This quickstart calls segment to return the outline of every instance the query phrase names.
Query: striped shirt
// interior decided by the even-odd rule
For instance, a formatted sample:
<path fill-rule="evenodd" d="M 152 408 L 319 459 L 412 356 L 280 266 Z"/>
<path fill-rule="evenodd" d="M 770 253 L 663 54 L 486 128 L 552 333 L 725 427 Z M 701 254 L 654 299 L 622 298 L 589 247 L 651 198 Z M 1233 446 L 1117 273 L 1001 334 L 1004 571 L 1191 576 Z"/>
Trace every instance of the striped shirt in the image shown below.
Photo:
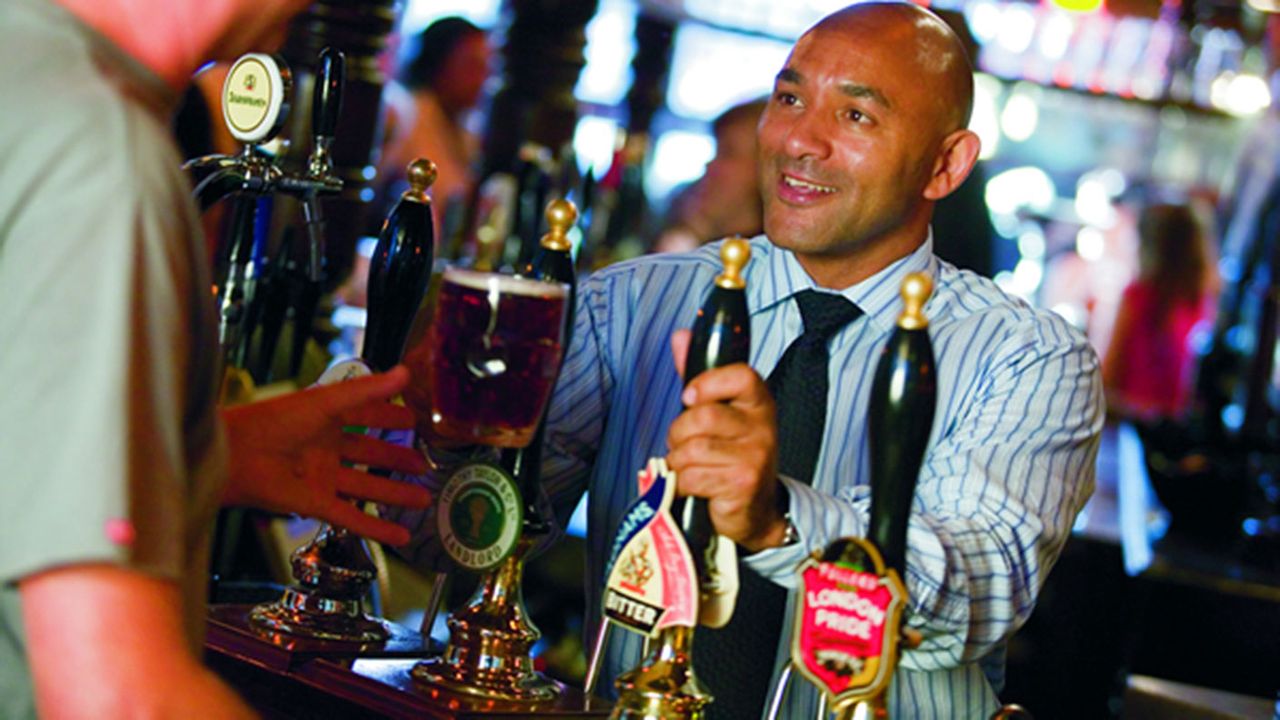
<path fill-rule="evenodd" d="M 917 489 L 909 531 L 907 622 L 926 637 L 920 648 L 905 651 L 890 690 L 890 716 L 912 718 L 986 718 L 998 708 L 1006 639 L 1029 617 L 1037 593 L 1092 489 L 1103 407 L 1097 358 L 1081 334 L 1057 316 L 1005 295 L 990 281 L 936 259 L 928 240 L 913 253 L 841 293 L 865 312 L 830 340 L 829 397 L 822 448 L 811 487 L 785 478 L 800 543 L 750 555 L 748 565 L 769 579 L 794 590 L 798 563 L 810 552 L 844 536 L 865 536 L 869 505 L 866 417 L 873 369 L 902 307 L 898 289 L 905 274 L 924 270 L 936 286 L 925 308 L 938 368 L 938 405 Z M 583 281 L 579 293 L 573 341 L 551 404 L 543 482 L 558 519 L 565 522 L 583 491 L 589 490 L 587 580 L 590 621 L 596 623 L 609 544 L 636 492 L 636 474 L 649 457 L 666 455 L 666 430 L 681 411 L 680 384 L 668 341 L 674 329 L 689 327 L 721 268 L 717 243 L 687 254 L 650 256 L 606 268 Z M 746 271 L 752 366 L 766 378 L 804 326 L 792 294 L 815 286 L 792 253 L 775 248 L 762 235 L 751 241 L 752 257 Z M 606 652 L 601 691 L 609 692 L 608 680 L 639 664 L 640 636 L 614 629 Z M 781 718 L 815 717 L 817 694 L 798 676 L 791 684 Z M 776 661 L 775 679 L 789 660 L 790 606 Z M 411 545 L 410 556 L 429 566 L 430 542 Z"/>

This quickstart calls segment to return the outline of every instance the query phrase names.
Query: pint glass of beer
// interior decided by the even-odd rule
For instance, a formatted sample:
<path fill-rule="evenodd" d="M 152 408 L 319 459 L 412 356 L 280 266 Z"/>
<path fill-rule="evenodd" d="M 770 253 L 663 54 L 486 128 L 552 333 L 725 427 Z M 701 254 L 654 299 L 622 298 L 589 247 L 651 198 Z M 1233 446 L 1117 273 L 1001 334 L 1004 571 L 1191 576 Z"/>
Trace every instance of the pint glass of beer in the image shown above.
<path fill-rule="evenodd" d="M 444 272 L 433 321 L 427 339 L 431 354 L 429 380 L 431 432 L 439 437 L 465 444 L 481 444 L 503 447 L 524 447 L 530 442 L 557 377 L 561 357 L 568 292 L 568 285 L 451 267 Z"/>

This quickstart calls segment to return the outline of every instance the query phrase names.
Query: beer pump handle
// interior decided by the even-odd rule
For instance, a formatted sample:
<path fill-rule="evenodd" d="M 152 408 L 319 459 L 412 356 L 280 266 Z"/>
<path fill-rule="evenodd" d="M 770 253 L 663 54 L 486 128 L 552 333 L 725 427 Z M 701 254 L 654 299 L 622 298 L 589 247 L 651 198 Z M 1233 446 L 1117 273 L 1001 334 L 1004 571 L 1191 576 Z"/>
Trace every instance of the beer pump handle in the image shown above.
<path fill-rule="evenodd" d="M 225 362 L 234 367 L 240 367 L 244 361 L 245 348 L 249 335 L 245 326 L 247 308 L 252 299 L 252 259 L 256 238 L 256 218 L 258 197 L 242 193 L 234 197 L 230 225 L 227 270 L 225 279 L 218 288 L 219 338 Z"/>
<path fill-rule="evenodd" d="M 561 345 L 561 358 L 566 357 L 573 327 L 574 310 L 576 301 L 576 274 L 571 255 L 571 244 L 568 235 L 578 217 L 577 208 L 568 200 L 558 199 L 550 202 L 544 211 L 549 230 L 542 237 L 529 262 L 520 268 L 519 275 L 529 278 L 568 285 L 569 289 L 566 302 L 563 339 Z M 536 510 L 535 503 L 540 480 L 541 448 L 544 438 L 547 408 L 544 408 L 542 417 L 530 443 L 526 447 L 505 449 L 501 455 L 501 463 L 512 475 L 521 491 L 526 507 L 526 527 L 540 531 L 547 530 L 545 520 Z"/>
<path fill-rule="evenodd" d="M 745 282 L 742 273 L 750 258 L 750 244 L 741 237 L 733 237 L 722 243 L 721 254 L 724 270 L 716 279 L 710 294 L 699 311 L 694 323 L 686 360 L 683 379 L 685 386 L 705 370 L 749 361 L 750 341 L 750 322 L 745 295 Z M 706 580 L 706 552 L 714 532 L 706 500 L 702 498 L 688 497 L 684 506 L 676 510 L 676 516 L 680 521 L 700 578 Z"/>
<path fill-rule="evenodd" d="M 316 72 L 312 110 L 312 125 L 314 144 L 309 170 L 311 175 L 321 177 L 331 175 L 333 171 L 329 150 L 334 138 L 341 109 L 345 75 L 345 56 L 339 51 L 326 47 L 320 53 Z"/>
<path fill-rule="evenodd" d="M 573 202 L 565 199 L 556 199 L 548 203 L 545 210 L 548 232 L 543 235 L 528 264 L 523 267 L 520 274 L 528 277 L 569 285 L 565 324 L 566 333 L 563 354 L 567 354 L 567 345 L 573 326 L 573 315 L 576 297 L 576 273 L 571 254 L 572 244 L 568 235 L 578 218 L 578 211 Z"/>
<path fill-rule="evenodd" d="M 932 281 L 924 273 L 914 273 L 904 280 L 901 290 L 904 306 L 895 328 L 883 351 L 874 376 L 869 409 L 869 459 L 872 495 L 868 539 L 879 549 L 886 567 L 894 569 L 905 579 L 906 536 L 909 516 L 924 452 L 932 426 L 936 403 L 936 368 L 923 307 L 932 290 Z"/>
<path fill-rule="evenodd" d="M 335 192 L 341 189 L 342 183 L 334 174 L 329 151 L 333 141 L 341 108 L 343 85 L 345 78 L 345 58 L 341 52 L 326 47 L 321 51 L 318 62 L 312 101 L 313 149 L 308 161 L 307 178 L 302 179 L 303 209 L 309 244 L 308 281 L 316 285 L 322 281 L 325 250 L 323 219 L 318 197 L 321 192 Z"/>
<path fill-rule="evenodd" d="M 437 168 L 431 160 L 420 158 L 409 164 L 407 172 L 410 188 L 404 192 L 383 223 L 370 263 L 367 286 L 367 320 L 361 358 L 375 371 L 386 371 L 399 362 L 407 337 L 417 313 L 424 303 L 432 267 L 435 241 L 431 202 L 427 191 L 437 178 Z"/>
<path fill-rule="evenodd" d="M 551 153 L 547 147 L 533 142 L 526 142 L 519 148 L 516 175 L 516 193 L 513 211 L 511 233 L 517 247 L 508 248 L 508 252 L 515 252 L 516 267 L 526 266 L 531 263 L 534 255 L 543 246 L 538 239 L 544 216 L 549 219 L 550 207 L 547 202 L 552 182 L 550 169 L 554 166 Z"/>

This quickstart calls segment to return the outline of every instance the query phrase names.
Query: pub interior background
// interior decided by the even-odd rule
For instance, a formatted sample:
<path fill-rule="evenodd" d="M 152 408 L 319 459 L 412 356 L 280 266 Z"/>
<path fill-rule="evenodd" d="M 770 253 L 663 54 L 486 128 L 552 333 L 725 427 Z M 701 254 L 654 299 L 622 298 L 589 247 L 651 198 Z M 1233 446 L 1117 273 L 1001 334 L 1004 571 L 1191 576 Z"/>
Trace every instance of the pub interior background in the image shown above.
<path fill-rule="evenodd" d="M 1132 716 L 1198 688 L 1274 700 L 1280 687 L 1280 495 L 1277 482 L 1276 291 L 1272 284 L 1280 257 L 1270 180 L 1280 152 L 1266 47 L 1272 7 L 1216 0 L 952 0 L 934 3 L 974 39 L 977 96 L 972 125 L 983 139 L 981 170 L 965 187 L 977 205 L 940 208 L 937 223 L 964 229 L 975 257 L 961 260 L 1028 302 L 1060 313 L 1086 332 L 1101 356 L 1106 354 L 1122 292 L 1139 271 L 1137 218 L 1147 202 L 1191 203 L 1208 222 L 1221 284 L 1213 311 L 1192 338 L 1196 392 L 1188 412 L 1156 428 L 1116 417 L 1108 426 L 1099 460 L 1099 484 L 1030 621 L 1012 642 L 1005 701 L 1023 703 L 1039 718 Z M 673 197 L 700 176 L 716 150 L 710 122 L 729 107 L 767 94 L 793 40 L 816 19 L 846 3 L 827 0 L 412 0 L 374 3 L 395 20 L 386 45 L 370 43 L 365 64 L 356 63 L 342 122 L 366 140 L 347 150 L 348 213 L 329 209 L 330 230 L 352 240 L 329 243 L 331 276 L 353 279 L 330 287 L 295 380 L 305 385 L 331 357 L 355 354 L 363 321 L 359 283 L 384 209 L 372 183 L 386 115 L 350 119 L 359 103 L 372 107 L 411 39 L 438 18 L 458 15 L 489 31 L 493 59 L 478 105 L 461 120 L 479 141 L 469 193 L 436 200 L 438 258 L 501 267 L 522 258 L 521 243 L 493 240 L 540 236 L 540 209 L 550 197 L 566 195 L 581 206 L 574 242 L 581 272 L 651 250 Z M 583 676 L 581 542 L 586 522 L 579 512 L 567 538 L 529 564 L 525 599 L 545 638 L 536 651 L 542 670 L 576 683 Z M 287 554 L 315 530 L 308 522 L 251 516 L 221 526 L 217 576 L 224 599 L 259 584 L 288 582 Z M 391 570 L 381 574 L 375 605 L 387 617 L 417 628 L 430 583 L 388 555 L 377 555 Z M 194 132 L 186 118 L 185 134 L 211 133 L 211 146 L 227 153 L 216 125 Z M 198 85 L 216 90 L 222 80 L 211 67 Z M 1241 209 L 1252 182 L 1261 208 Z M 451 593 L 451 604 L 466 598 L 462 586 Z M 206 217 L 216 237 L 222 218 Z M 281 357 L 261 363 L 265 376 Z"/>

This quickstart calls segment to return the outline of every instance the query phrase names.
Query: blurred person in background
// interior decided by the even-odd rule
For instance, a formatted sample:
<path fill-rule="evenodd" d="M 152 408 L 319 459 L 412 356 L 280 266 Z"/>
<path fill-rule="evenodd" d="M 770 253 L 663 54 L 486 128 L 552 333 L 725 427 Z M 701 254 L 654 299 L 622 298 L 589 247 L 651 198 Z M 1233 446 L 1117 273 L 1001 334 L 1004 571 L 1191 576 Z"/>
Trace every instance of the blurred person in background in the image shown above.
<path fill-rule="evenodd" d="M 466 198 L 475 180 L 472 165 L 479 153 L 479 138 L 467 127 L 469 115 L 479 104 L 490 70 L 492 49 L 486 32 L 461 17 L 445 17 L 434 22 L 418 35 L 396 82 L 389 82 L 384 93 L 386 128 L 376 183 L 385 207 L 389 208 L 406 185 L 405 172 L 408 163 L 425 156 L 436 164 L 438 176 L 430 191 L 438 206 L 437 217 L 452 197 Z"/>
<path fill-rule="evenodd" d="M 1193 333 L 1212 319 L 1217 288 L 1212 233 L 1202 213 L 1190 204 L 1155 203 L 1142 209 L 1138 222 L 1138 276 L 1123 290 L 1111 339 L 1104 358 L 1103 376 L 1109 411 L 1114 415 L 1151 428 L 1165 422 L 1183 421 L 1191 405 L 1196 356 L 1191 344 Z"/>
<path fill-rule="evenodd" d="M 768 98 L 761 98 L 732 106 L 713 121 L 712 126 L 716 149 L 701 178 L 676 193 L 672 200 L 665 225 L 654 247 L 655 252 L 680 252 L 694 249 L 701 245 L 730 235 L 755 236 L 763 230 L 763 212 L 758 179 L 756 128 Z"/>
<path fill-rule="evenodd" d="M 1196 406 L 1211 438 L 1229 432 L 1223 411 L 1235 401 L 1261 389 L 1248 387 L 1252 358 L 1265 356 L 1275 348 L 1260 348 L 1257 343 L 1266 341 L 1265 334 L 1257 331 L 1267 322 L 1265 306 L 1274 286 L 1273 251 L 1280 215 L 1280 14 L 1268 13 L 1261 45 L 1267 65 L 1272 104 L 1254 121 L 1242 145 L 1232 172 L 1228 173 L 1219 208 L 1224 227 L 1218 269 L 1222 287 L 1212 339 L 1200 361 Z"/>

